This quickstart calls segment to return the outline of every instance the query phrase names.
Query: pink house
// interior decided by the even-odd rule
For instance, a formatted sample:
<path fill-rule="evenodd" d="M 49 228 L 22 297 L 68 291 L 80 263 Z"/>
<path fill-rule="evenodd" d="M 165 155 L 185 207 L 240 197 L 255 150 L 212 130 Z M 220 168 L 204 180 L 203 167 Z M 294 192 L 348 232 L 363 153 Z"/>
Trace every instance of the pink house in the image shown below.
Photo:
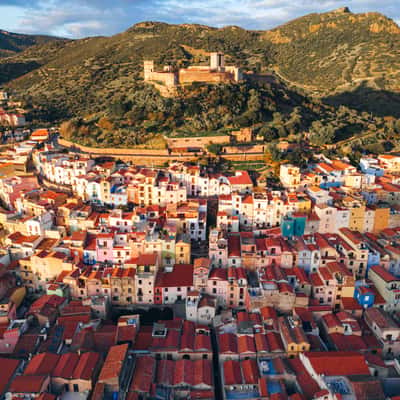
<path fill-rule="evenodd" d="M 267 250 L 267 255 L 266 257 L 267 265 L 280 265 L 281 263 L 281 252 L 282 254 L 281 241 L 277 238 L 270 237 L 265 239 Z"/>
<path fill-rule="evenodd" d="M 112 262 L 113 260 L 113 242 L 114 242 L 112 233 L 101 233 L 96 236 L 96 258 L 97 262 L 103 262 L 107 261 Z"/>
<path fill-rule="evenodd" d="M 228 289 L 229 284 L 228 281 L 227 269 L 221 268 L 214 268 L 210 273 L 207 283 L 207 287 L 206 292 L 217 297 L 220 304 L 225 305 L 227 297 Z"/>

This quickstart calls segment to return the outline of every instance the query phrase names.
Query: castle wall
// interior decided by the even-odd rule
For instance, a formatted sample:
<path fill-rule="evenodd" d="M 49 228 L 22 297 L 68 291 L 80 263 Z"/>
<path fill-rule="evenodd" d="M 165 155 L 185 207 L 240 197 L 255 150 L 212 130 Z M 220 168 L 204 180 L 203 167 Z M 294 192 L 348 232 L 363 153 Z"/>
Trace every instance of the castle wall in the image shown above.
<path fill-rule="evenodd" d="M 59 138 L 58 142 L 61 146 L 68 147 L 73 147 L 78 149 L 84 152 L 99 155 L 108 155 L 112 156 L 127 155 L 155 155 L 160 156 L 169 154 L 167 149 L 159 149 L 161 150 L 152 149 L 130 148 L 131 149 L 119 148 L 99 148 L 86 146 L 79 144 L 63 139 Z"/>
<path fill-rule="evenodd" d="M 172 72 L 147 72 L 145 76 L 145 80 L 148 81 L 158 81 L 169 87 L 175 86 L 177 83 L 177 77 L 176 73 Z"/>
<path fill-rule="evenodd" d="M 236 80 L 235 79 L 233 74 L 229 72 L 214 72 L 209 70 L 194 69 L 179 69 L 179 84 L 187 84 L 195 82 L 214 83 L 224 83 Z"/>
<path fill-rule="evenodd" d="M 169 147 L 173 149 L 176 148 L 191 148 L 189 147 L 196 148 L 194 147 L 204 148 L 211 143 L 218 144 L 230 143 L 230 135 L 219 135 L 217 136 L 210 136 L 188 137 L 170 138 L 166 137 L 167 142 Z"/>
<path fill-rule="evenodd" d="M 94 157 L 106 155 L 118 158 L 124 161 L 129 161 L 139 165 L 151 164 L 160 165 L 168 161 L 190 161 L 198 159 L 196 153 L 182 152 L 168 152 L 168 150 L 133 149 L 131 148 L 122 149 L 110 148 L 97 148 L 80 145 L 60 138 L 58 141 L 61 146 L 73 149 L 77 149 Z M 233 161 L 241 161 L 262 160 L 264 156 L 264 152 L 259 152 L 243 153 L 243 151 L 235 151 L 235 147 L 228 147 L 231 152 L 224 154 L 223 152 L 220 157 Z M 229 136 L 218 136 L 208 137 L 214 139 L 219 138 L 226 141 Z M 204 140 L 206 137 L 201 137 L 197 139 Z M 187 145 L 181 147 L 191 147 Z M 190 138 L 181 138 L 184 139 L 192 139 Z"/>
<path fill-rule="evenodd" d="M 262 144 L 256 144 L 258 145 L 233 146 L 235 145 L 229 146 L 223 146 L 222 151 L 224 153 L 229 154 L 233 154 L 254 153 L 264 153 L 266 149 L 266 146 Z"/>

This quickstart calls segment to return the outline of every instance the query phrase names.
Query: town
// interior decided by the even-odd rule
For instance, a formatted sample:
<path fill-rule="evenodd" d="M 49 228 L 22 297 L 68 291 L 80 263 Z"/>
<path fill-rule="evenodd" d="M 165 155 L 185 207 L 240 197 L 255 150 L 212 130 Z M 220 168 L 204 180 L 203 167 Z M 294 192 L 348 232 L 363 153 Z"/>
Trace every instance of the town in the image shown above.
<path fill-rule="evenodd" d="M 0 398 L 52 400 L 109 399 L 226 399 L 317 400 L 400 399 L 400 155 L 363 156 L 358 165 L 316 153 L 316 162 L 303 169 L 288 163 L 281 163 L 277 182 L 262 181 L 248 171 L 222 172 L 195 162 L 172 160 L 164 166 L 140 165 L 122 159 L 88 154 L 62 146 L 55 131 L 39 129 L 11 144 L 0 155 L 0 244 Z M 211 60 L 219 74 L 225 74 L 223 58 L 215 53 Z M 147 72 L 154 75 L 152 63 L 147 63 Z"/>

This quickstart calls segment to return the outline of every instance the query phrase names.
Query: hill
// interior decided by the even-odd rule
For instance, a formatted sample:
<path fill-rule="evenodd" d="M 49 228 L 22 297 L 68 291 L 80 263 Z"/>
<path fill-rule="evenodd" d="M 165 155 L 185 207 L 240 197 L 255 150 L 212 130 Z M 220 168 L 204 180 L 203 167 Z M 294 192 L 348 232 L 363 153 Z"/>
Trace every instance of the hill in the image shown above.
<path fill-rule="evenodd" d="M 52 48 L 57 49 L 69 40 L 50 36 L 42 35 L 31 35 L 21 34 L 0 30 L 0 84 L 11 81 L 43 65 L 51 53 Z"/>
<path fill-rule="evenodd" d="M 332 12 L 321 14 L 310 14 L 265 33 L 266 40 L 272 43 L 273 54 L 271 66 L 283 79 L 310 94 L 325 96 L 325 100 L 333 104 L 346 104 L 383 115 L 397 113 L 400 100 L 398 95 L 391 96 L 390 92 L 400 90 L 400 28 L 394 21 L 378 13 L 353 14 L 345 7 Z"/>
<path fill-rule="evenodd" d="M 42 45 L 50 42 L 64 40 L 56 37 L 41 35 L 30 35 L 14 33 L 3 30 L 0 30 L 0 57 L 6 57 L 23 51 L 30 47 L 37 45 Z"/>
<path fill-rule="evenodd" d="M 314 121 L 342 121 L 334 124 L 340 131 L 338 138 L 358 131 L 371 124 L 377 126 L 381 123 L 373 117 L 391 116 L 400 117 L 400 29 L 392 20 L 378 13 L 354 14 L 345 8 L 322 14 L 310 14 L 268 31 L 249 31 L 236 26 L 220 28 L 189 24 L 177 25 L 155 22 L 138 23 L 123 33 L 110 37 L 94 37 L 71 41 L 48 41 L 0 59 L 0 82 L 26 103 L 33 120 L 55 122 L 67 119 L 83 117 L 92 122 L 91 127 L 80 125 L 80 129 L 96 132 L 100 118 L 107 118 L 108 131 L 119 130 L 120 139 L 110 141 L 115 144 L 123 142 L 127 132 L 134 131 L 132 142 L 140 142 L 150 132 L 163 132 L 173 129 L 217 129 L 241 126 L 247 123 L 261 124 L 275 122 L 286 124 L 295 110 L 302 121 L 297 130 L 307 131 Z M 237 65 L 247 72 L 269 74 L 269 79 L 260 84 L 247 83 L 223 88 L 195 87 L 184 91 L 178 100 L 164 99 L 142 80 L 142 63 L 144 58 L 152 58 L 160 66 L 167 64 L 179 66 L 208 63 L 208 54 L 211 50 L 225 52 L 228 63 Z M 352 129 L 343 128 L 343 115 L 347 113 L 339 110 L 339 105 L 347 105 L 357 109 L 359 113 L 348 125 L 354 125 Z M 248 118 L 248 102 L 254 101 L 262 104 L 256 118 Z M 159 118 L 172 116 L 177 119 L 159 124 Z M 241 100 L 236 102 L 228 92 L 240 94 Z M 84 134 L 80 140 L 88 140 Z M 258 91 L 258 100 L 253 94 Z M 363 111 L 374 113 L 369 116 Z"/>

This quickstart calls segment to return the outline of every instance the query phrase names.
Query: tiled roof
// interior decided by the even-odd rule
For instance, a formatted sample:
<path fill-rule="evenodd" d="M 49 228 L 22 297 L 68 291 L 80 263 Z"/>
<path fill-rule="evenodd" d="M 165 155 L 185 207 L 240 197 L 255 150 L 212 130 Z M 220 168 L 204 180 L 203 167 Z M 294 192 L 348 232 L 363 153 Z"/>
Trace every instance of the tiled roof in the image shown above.
<path fill-rule="evenodd" d="M 231 333 L 224 333 L 219 335 L 218 339 L 219 345 L 219 349 L 220 353 L 232 353 L 237 354 L 238 350 L 237 336 L 235 334 Z"/>
<path fill-rule="evenodd" d="M 116 345 L 111 347 L 108 353 L 107 357 L 101 370 L 99 378 L 99 382 L 106 382 L 120 376 L 122 368 L 128 349 L 128 344 L 123 344 L 121 345 Z"/>
<path fill-rule="evenodd" d="M 0 376 L 0 398 L 4 393 L 4 392 L 8 386 L 20 363 L 20 360 L 11 359 L 7 358 L 0 358 L 1 371 Z"/>
<path fill-rule="evenodd" d="M 155 287 L 193 287 L 193 264 L 176 264 L 171 272 L 165 272 L 160 270 L 157 275 Z"/>
<path fill-rule="evenodd" d="M 129 391 L 134 391 L 146 393 L 150 392 L 151 385 L 154 380 L 155 367 L 156 363 L 155 359 L 150 356 L 143 356 L 136 359 L 134 374 L 133 375 L 130 386 Z"/>
<path fill-rule="evenodd" d="M 20 375 L 15 378 L 11 383 L 9 391 L 13 393 L 39 393 L 45 382 L 48 377 L 44 376 L 32 376 Z"/>
<path fill-rule="evenodd" d="M 382 279 L 386 282 L 390 282 L 399 280 L 396 277 L 381 266 L 379 265 L 375 265 L 377 266 L 372 266 L 370 269 L 370 271 L 372 271 L 376 274 Z"/>
<path fill-rule="evenodd" d="M 91 352 L 87 352 L 80 355 L 79 361 L 74 369 L 72 376 L 73 379 L 86 380 L 92 380 L 95 370 L 99 367 L 100 357 L 100 353 Z M 121 353 L 122 355 L 122 350 Z"/>
<path fill-rule="evenodd" d="M 233 385 L 242 384 L 243 380 L 240 366 L 240 362 L 236 360 L 229 360 L 224 362 L 223 366 L 224 376 L 224 381 L 225 385 Z"/>
<path fill-rule="evenodd" d="M 329 352 L 311 352 L 305 353 L 316 373 L 328 376 L 345 375 L 345 376 L 358 375 L 370 375 L 369 369 L 366 363 L 365 356 L 356 352 L 338 351 L 337 352 L 331 351 Z"/>
<path fill-rule="evenodd" d="M 40 376 L 51 375 L 59 360 L 60 356 L 56 354 L 48 353 L 40 353 L 42 354 L 35 355 L 30 361 L 24 372 L 24 375 L 35 375 Z"/>

